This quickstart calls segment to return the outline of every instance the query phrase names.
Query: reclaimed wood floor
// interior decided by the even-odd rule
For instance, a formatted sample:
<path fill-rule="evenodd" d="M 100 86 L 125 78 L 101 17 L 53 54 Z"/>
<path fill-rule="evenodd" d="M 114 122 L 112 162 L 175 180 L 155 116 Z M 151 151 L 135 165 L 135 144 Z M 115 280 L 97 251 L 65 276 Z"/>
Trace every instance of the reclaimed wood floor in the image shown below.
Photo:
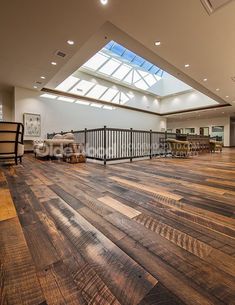
<path fill-rule="evenodd" d="M 57 161 L 40 161 L 27 154 L 22 165 L 14 166 L 2 165 L 0 171 L 0 304 L 17 305 L 145 305 L 165 304 L 170 305 L 212 305 L 235 304 L 235 150 L 227 149 L 223 153 L 207 154 L 187 159 L 156 159 L 129 163 L 104 166 L 90 163 L 73 165 Z"/>

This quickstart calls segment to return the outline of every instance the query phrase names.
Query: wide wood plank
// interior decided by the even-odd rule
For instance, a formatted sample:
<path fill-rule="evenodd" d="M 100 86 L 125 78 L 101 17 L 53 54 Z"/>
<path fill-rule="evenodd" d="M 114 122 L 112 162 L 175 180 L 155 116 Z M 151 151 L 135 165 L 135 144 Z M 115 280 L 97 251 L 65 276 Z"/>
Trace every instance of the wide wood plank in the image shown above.
<path fill-rule="evenodd" d="M 128 206 L 123 204 L 117 200 L 116 200 L 109 196 L 103 196 L 105 197 L 98 198 L 98 200 L 107 205 L 115 210 L 119 211 L 121 213 L 130 218 L 133 218 L 141 214 L 139 211 Z"/>
<path fill-rule="evenodd" d="M 56 160 L 51 161 L 39 160 L 28 154 L 21 165 L 0 167 L 0 215 L 0 290 L 6 304 L 52 304 L 113 305 L 150 305 L 155 304 L 178 305 L 235 305 L 235 204 L 234 200 L 235 188 L 235 149 L 225 149 L 222 154 L 205 154 L 187 159 L 175 158 L 158 158 L 130 163 L 102 166 L 94 163 L 78 164 L 70 164 Z"/>

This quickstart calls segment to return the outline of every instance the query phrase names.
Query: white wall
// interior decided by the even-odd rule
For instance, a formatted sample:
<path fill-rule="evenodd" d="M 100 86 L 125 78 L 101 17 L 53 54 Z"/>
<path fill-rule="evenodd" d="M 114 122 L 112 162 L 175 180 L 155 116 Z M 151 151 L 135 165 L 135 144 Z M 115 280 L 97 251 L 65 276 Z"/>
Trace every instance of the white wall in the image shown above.
<path fill-rule="evenodd" d="M 15 88 L 15 99 L 14 120 L 23 122 L 23 113 L 33 113 L 41 115 L 42 131 L 41 137 L 45 138 L 47 133 L 63 131 L 76 130 L 87 128 L 97 128 L 105 126 L 109 127 L 141 129 L 147 130 L 151 129 L 159 132 L 162 128 L 166 128 L 166 119 L 158 116 L 125 109 L 117 108 L 114 110 L 106 110 L 72 103 L 68 103 L 56 100 L 45 99 L 39 96 L 43 93 L 21 88 Z"/>
<path fill-rule="evenodd" d="M 224 145 L 226 146 L 230 146 L 230 118 L 229 116 L 225 116 L 223 117 L 218 117 L 203 119 L 198 119 L 192 120 L 192 119 L 184 121 L 167 121 L 167 129 L 172 129 L 174 133 L 175 132 L 177 128 L 195 128 L 195 132 L 196 134 L 200 134 L 199 130 L 201 126 L 202 127 L 209 127 L 209 132 L 211 135 L 212 131 L 212 126 L 224 126 Z"/>
<path fill-rule="evenodd" d="M 177 111 L 192 109 L 209 106 L 218 105 L 218 103 L 213 100 L 205 95 L 201 93 L 196 91 L 191 91 L 193 92 L 186 93 L 178 96 L 165 98 L 161 100 L 160 113 L 172 112 Z"/>

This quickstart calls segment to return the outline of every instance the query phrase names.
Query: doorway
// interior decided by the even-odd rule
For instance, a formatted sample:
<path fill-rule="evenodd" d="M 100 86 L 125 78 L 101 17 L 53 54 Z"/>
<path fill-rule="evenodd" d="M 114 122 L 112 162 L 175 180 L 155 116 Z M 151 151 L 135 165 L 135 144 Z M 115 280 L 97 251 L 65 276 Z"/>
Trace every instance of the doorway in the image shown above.
<path fill-rule="evenodd" d="M 209 127 L 200 127 L 199 131 L 200 129 L 200 135 L 205 136 L 209 136 Z"/>

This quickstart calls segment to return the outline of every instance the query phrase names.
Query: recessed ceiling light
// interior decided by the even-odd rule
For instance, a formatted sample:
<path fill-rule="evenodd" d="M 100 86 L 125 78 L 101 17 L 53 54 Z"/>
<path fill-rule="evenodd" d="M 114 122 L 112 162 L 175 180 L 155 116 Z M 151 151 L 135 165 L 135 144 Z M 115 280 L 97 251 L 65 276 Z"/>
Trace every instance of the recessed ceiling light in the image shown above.
<path fill-rule="evenodd" d="M 204 78 L 203 81 L 205 82 L 209 79 L 206 78 Z"/>
<path fill-rule="evenodd" d="M 217 88 L 216 87 L 216 91 L 219 91 L 221 89 Z"/>
<path fill-rule="evenodd" d="M 37 86 L 33 86 L 33 88 L 37 89 L 38 87 Z"/>
<path fill-rule="evenodd" d="M 102 104 L 92 103 L 90 106 L 98 108 L 102 108 L 104 106 L 100 105 Z"/>
<path fill-rule="evenodd" d="M 70 45 L 74 45 L 74 41 L 72 40 L 67 40 L 67 43 Z"/>
<path fill-rule="evenodd" d="M 155 46 L 160 46 L 161 44 L 161 42 L 160 41 L 156 41 L 155 44 Z"/>
<path fill-rule="evenodd" d="M 79 100 L 78 99 L 75 103 L 83 105 L 90 105 L 90 103 L 85 101 Z"/>
<path fill-rule="evenodd" d="M 42 79 L 43 79 L 47 78 L 44 76 L 39 77 Z"/>
<path fill-rule="evenodd" d="M 189 64 L 185 64 L 185 68 L 187 68 L 191 66 Z"/>
<path fill-rule="evenodd" d="M 108 0 L 100 0 L 100 2 L 102 5 L 106 5 L 108 2 Z"/>
<path fill-rule="evenodd" d="M 226 97 L 227 98 L 229 98 L 228 94 Z"/>
<path fill-rule="evenodd" d="M 51 62 L 52 65 L 56 66 L 58 64 L 55 62 Z"/>
<path fill-rule="evenodd" d="M 222 112 L 223 115 L 225 112 Z"/>

